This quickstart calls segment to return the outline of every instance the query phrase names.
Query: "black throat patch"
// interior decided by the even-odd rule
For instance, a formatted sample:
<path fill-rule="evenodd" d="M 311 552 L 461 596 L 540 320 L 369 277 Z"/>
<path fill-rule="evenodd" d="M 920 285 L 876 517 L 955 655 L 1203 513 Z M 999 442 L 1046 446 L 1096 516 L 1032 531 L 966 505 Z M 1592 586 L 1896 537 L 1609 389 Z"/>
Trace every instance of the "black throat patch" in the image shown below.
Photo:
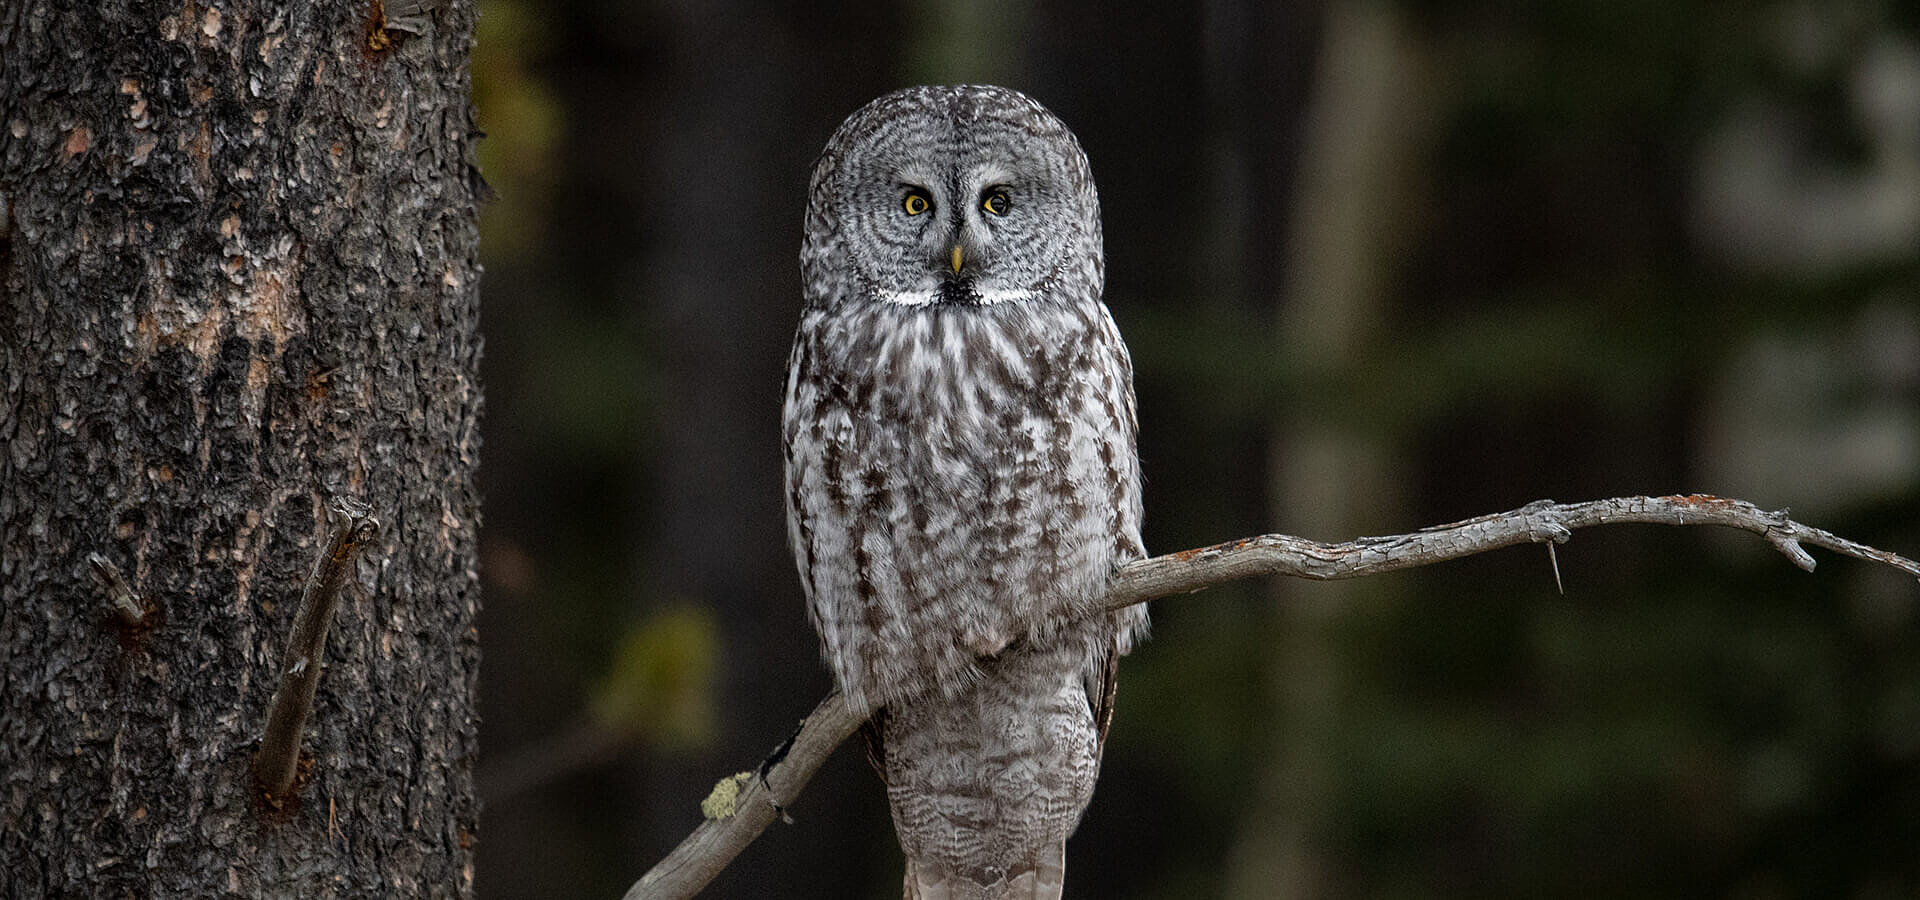
<path fill-rule="evenodd" d="M 977 306 L 981 304 L 981 297 L 973 288 L 972 279 L 947 278 L 941 281 L 939 290 L 938 303 L 944 305 Z"/>

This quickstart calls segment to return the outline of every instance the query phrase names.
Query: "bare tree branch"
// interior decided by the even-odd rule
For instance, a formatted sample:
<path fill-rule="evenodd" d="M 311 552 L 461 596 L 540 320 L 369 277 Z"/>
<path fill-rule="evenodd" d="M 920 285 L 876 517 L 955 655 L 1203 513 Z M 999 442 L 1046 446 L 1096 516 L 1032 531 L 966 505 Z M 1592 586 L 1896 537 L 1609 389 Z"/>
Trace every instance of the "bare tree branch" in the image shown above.
<path fill-rule="evenodd" d="M 1328 544 L 1285 535 L 1263 535 L 1137 561 L 1119 569 L 1110 585 L 1108 608 L 1117 608 L 1255 576 L 1284 575 L 1320 580 L 1352 578 L 1422 566 L 1525 543 L 1564 544 L 1575 529 L 1610 524 L 1716 525 L 1741 529 L 1761 536 L 1799 567 L 1811 571 L 1816 563 L 1801 545 L 1808 544 L 1860 559 L 1887 564 L 1920 579 L 1920 563 L 1792 521 L 1784 510 L 1770 513 L 1744 501 L 1697 495 L 1617 498 L 1569 504 L 1538 501 L 1511 511 L 1486 515 L 1405 534 Z M 708 816 L 687 839 L 629 889 L 624 900 L 692 897 L 778 816 L 837 745 L 853 733 L 862 721 L 834 692 L 820 703 L 791 740 L 760 766 L 759 778 L 748 772 L 722 779 L 714 794 L 731 802 L 702 804 Z"/>
<path fill-rule="evenodd" d="M 260 747 L 255 756 L 253 771 L 268 803 L 278 809 L 291 796 L 298 772 L 301 735 L 314 701 L 331 619 L 359 548 L 377 535 L 380 526 L 362 503 L 341 497 L 329 509 L 335 525 L 328 547 L 317 560 L 298 607 L 281 670 L 281 682 L 271 701 Z"/>
<path fill-rule="evenodd" d="M 837 691 L 830 693 L 802 723 L 797 733 L 761 766 L 759 778 L 748 772 L 723 779 L 715 790 L 737 790 L 730 812 L 712 809 L 712 803 L 702 805 L 708 816 L 680 845 L 629 889 L 625 899 L 691 897 L 708 883 L 796 797 L 800 789 L 838 745 L 857 729 L 865 718 L 852 710 Z"/>
<path fill-rule="evenodd" d="M 1800 545 L 1809 544 L 1861 559 L 1885 563 L 1920 578 L 1920 564 L 1790 520 L 1785 510 L 1770 513 L 1744 501 L 1697 494 L 1680 496 L 1615 498 L 1570 504 L 1537 501 L 1517 509 L 1427 528 L 1411 534 L 1363 538 L 1341 543 L 1326 543 L 1285 535 L 1264 535 L 1138 561 L 1121 568 L 1111 586 L 1108 607 L 1117 608 L 1179 593 L 1189 593 L 1229 581 L 1263 575 L 1283 575 L 1319 580 L 1345 579 L 1422 566 L 1525 543 L 1566 543 L 1574 529 L 1610 524 L 1719 525 L 1759 534 L 1800 568 L 1811 571 L 1816 563 Z"/>

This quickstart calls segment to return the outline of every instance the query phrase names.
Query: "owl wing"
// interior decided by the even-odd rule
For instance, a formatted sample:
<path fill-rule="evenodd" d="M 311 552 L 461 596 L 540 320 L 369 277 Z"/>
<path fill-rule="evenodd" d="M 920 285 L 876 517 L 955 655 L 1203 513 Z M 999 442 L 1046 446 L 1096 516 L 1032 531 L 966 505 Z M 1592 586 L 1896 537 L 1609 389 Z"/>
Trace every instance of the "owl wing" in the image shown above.
<path fill-rule="evenodd" d="M 1121 448 L 1112 477 L 1118 489 L 1114 507 L 1114 531 L 1113 566 L 1118 567 L 1146 556 L 1140 530 L 1143 511 L 1141 480 L 1137 450 L 1138 418 L 1131 357 L 1105 304 L 1099 306 L 1098 327 L 1103 337 L 1100 346 L 1112 356 L 1102 369 L 1107 379 L 1101 386 L 1115 441 Z M 1148 627 L 1147 605 L 1138 604 L 1110 613 L 1114 620 L 1113 641 L 1087 673 L 1086 688 L 1099 738 L 1100 747 L 1104 748 L 1115 705 L 1119 658 L 1129 652 L 1136 642 L 1145 638 Z"/>
<path fill-rule="evenodd" d="M 884 736 L 887 716 L 887 711 L 884 707 L 877 710 L 859 726 L 866 758 L 879 775 L 883 783 L 886 781 L 885 748 Z"/>
<path fill-rule="evenodd" d="M 1085 683 L 1100 748 L 1104 747 L 1112 717 L 1117 691 L 1117 677 L 1118 663 L 1121 653 L 1117 646 L 1097 661 L 1097 670 L 1089 671 Z"/>

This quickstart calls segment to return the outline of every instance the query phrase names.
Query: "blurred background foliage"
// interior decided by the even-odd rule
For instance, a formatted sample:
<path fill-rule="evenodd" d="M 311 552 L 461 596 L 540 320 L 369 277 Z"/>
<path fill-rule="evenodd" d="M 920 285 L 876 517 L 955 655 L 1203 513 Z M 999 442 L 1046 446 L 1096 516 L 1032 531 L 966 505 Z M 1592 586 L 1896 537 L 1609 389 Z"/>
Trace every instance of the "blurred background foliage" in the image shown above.
<path fill-rule="evenodd" d="M 1273 530 L 1331 539 L 1408 530 L 1537 500 L 1698 491 L 1741 497 L 1910 556 L 1920 541 L 1920 7 L 1894 0 L 1440 2 L 1191 0 L 1121 10 L 1093 2 L 649 2 L 482 0 L 474 78 L 484 171 L 499 197 L 484 213 L 488 392 L 482 897 L 615 897 L 697 823 L 697 803 L 717 777 L 756 764 L 828 688 L 785 547 L 775 421 L 799 290 L 795 263 L 808 167 L 835 125 L 864 101 L 905 83 L 989 80 L 1027 90 L 1081 136 L 1103 190 L 1111 305 L 1136 355 L 1150 548 L 1162 552 Z M 1581 533 L 1558 553 L 1565 597 L 1536 548 L 1342 584 L 1243 584 L 1155 604 L 1155 639 L 1128 659 L 1101 787 L 1071 850 L 1070 895 L 1083 897 L 1548 896 L 1920 896 L 1920 591 L 1898 573 L 1828 556 L 1807 576 L 1748 535 L 1631 526 Z M 712 897 L 897 897 L 899 863 L 878 781 L 850 746 L 711 888 Z"/>

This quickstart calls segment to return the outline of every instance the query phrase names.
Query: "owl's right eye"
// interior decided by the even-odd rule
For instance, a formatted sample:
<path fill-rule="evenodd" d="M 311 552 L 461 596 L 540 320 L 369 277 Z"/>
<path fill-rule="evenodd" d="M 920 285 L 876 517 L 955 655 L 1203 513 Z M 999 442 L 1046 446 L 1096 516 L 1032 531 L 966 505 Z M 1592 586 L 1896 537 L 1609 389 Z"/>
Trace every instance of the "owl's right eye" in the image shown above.
<path fill-rule="evenodd" d="M 910 190 L 904 200 L 904 209 L 908 215 L 915 216 L 925 213 L 931 208 L 931 203 L 925 192 L 918 189 Z"/>

